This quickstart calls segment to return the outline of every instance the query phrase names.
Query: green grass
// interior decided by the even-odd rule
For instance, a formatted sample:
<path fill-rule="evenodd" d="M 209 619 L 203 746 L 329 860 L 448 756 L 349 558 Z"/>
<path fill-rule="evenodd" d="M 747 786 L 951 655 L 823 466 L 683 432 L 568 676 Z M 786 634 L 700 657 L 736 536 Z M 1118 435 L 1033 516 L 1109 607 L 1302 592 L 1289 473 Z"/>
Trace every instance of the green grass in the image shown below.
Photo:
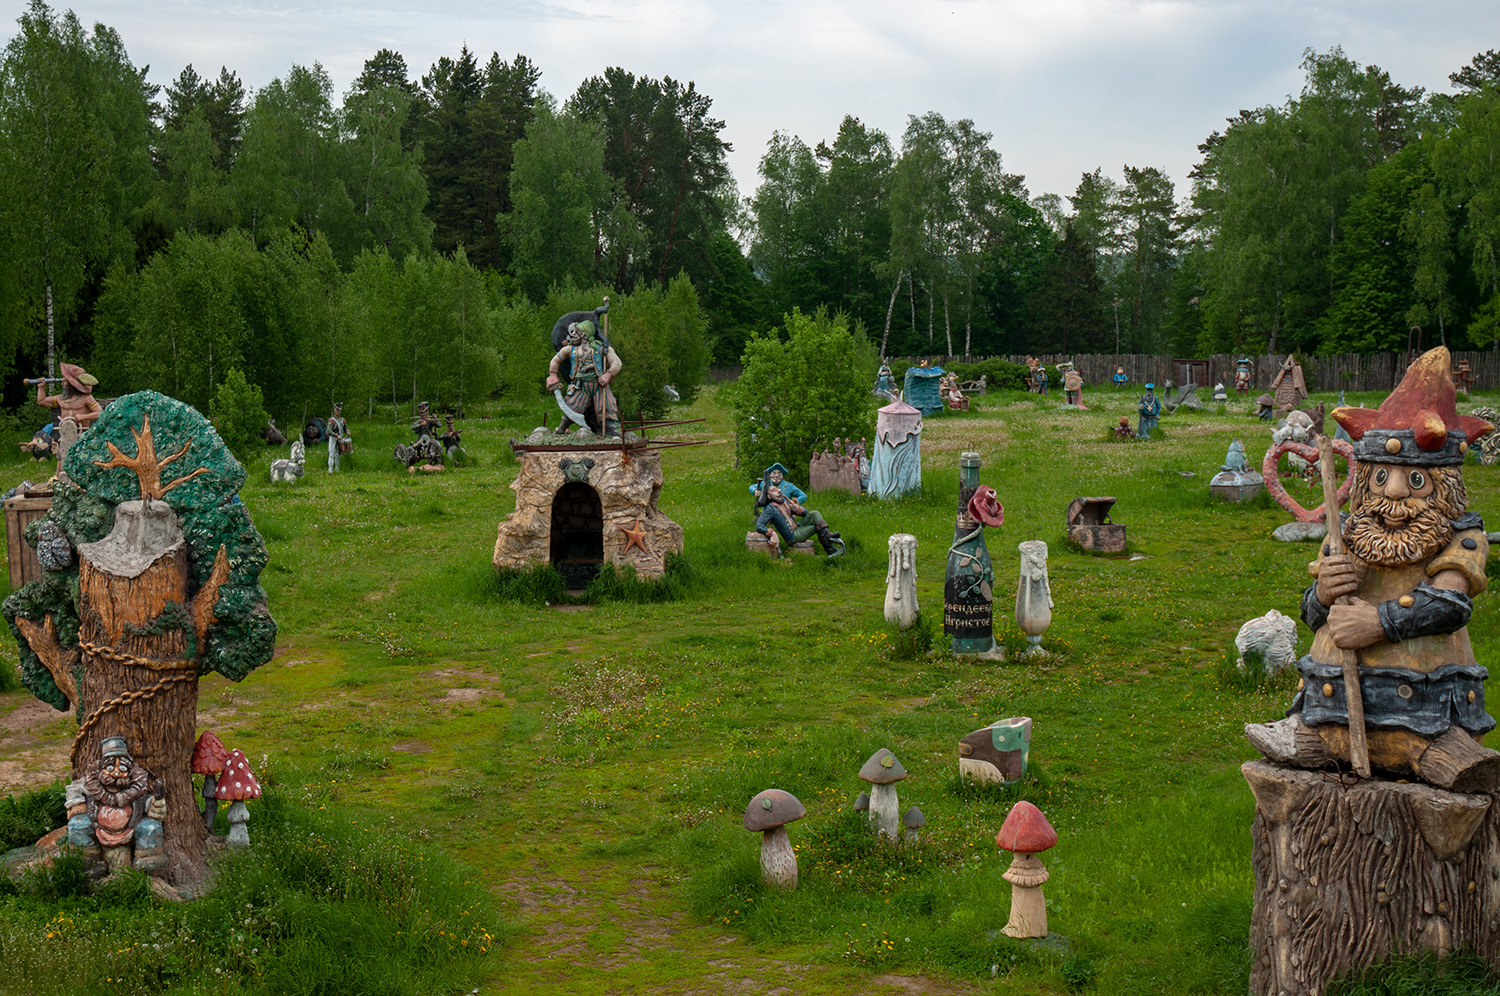
<path fill-rule="evenodd" d="M 1016 992 L 1243 993 L 1248 973 L 1251 796 L 1237 770 L 1252 754 L 1240 727 L 1282 714 L 1291 685 L 1234 672 L 1231 643 L 1240 624 L 1273 608 L 1294 615 L 1314 547 L 1274 543 L 1270 531 L 1290 517 L 1271 504 L 1212 502 L 1206 487 L 1236 437 L 1255 461 L 1269 444 L 1269 429 L 1243 405 L 1161 417 L 1165 437 L 1126 446 L 1099 437 L 1136 405 L 1131 392 L 1086 391 L 1089 413 L 1017 392 L 990 394 L 972 411 L 927 420 L 922 490 L 892 503 L 834 493 L 810 499 L 850 544 L 846 557 L 771 561 L 744 551 L 753 467 L 735 471 L 728 419 L 711 388 L 682 416 L 709 421 L 666 431 L 710 444 L 664 452 L 661 509 L 685 528 L 686 548 L 666 586 L 615 577 L 570 606 L 546 570 L 499 578 L 489 565 L 497 523 L 514 508 L 515 463 L 505 443 L 540 423 L 542 407 L 476 410 L 462 429 L 474 466 L 437 475 L 406 475 L 387 457 L 406 425 L 354 423 L 355 467 L 330 476 L 316 447 L 297 486 L 268 484 L 269 450 L 253 459 L 243 497 L 271 550 L 264 582 L 282 630 L 278 658 L 237 686 L 213 677 L 201 688 L 200 723 L 276 767 L 320 773 L 319 805 L 409 833 L 467 863 L 518 926 L 499 958 L 477 962 L 481 991 L 720 991 L 745 978 L 782 978 L 799 993 L 840 993 L 867 987 L 868 972 L 934 973 L 954 987 L 987 986 L 992 971 Z M 1055 610 L 1044 663 L 974 664 L 941 652 L 942 573 L 957 506 L 958 454 L 976 449 L 1005 509 L 1005 524 L 986 533 L 996 572 L 996 634 L 1013 655 L 1025 646 L 1011 610 L 1021 540 L 1046 540 Z M 1070 953 L 1041 951 L 992 935 L 1008 917 L 1007 857 L 992 842 L 1014 799 L 1035 801 L 1061 837 L 1046 857 L 1051 928 L 1072 940 Z M 887 745 L 910 772 L 898 791 L 929 819 L 917 848 L 878 846 L 849 812 L 864 758 Z M 1000 717 L 1033 717 L 1032 777 L 1005 790 L 969 790 L 956 781 L 957 738 Z M 748 798 L 772 785 L 797 794 L 809 815 L 789 829 L 802 857 L 801 889 L 770 895 L 757 883 L 757 838 L 739 825 Z M 900 531 L 918 536 L 918 595 L 939 653 L 913 653 L 882 620 L 887 536 Z M 1072 497 L 1112 494 L 1132 556 L 1092 557 L 1065 544 L 1063 514 Z M 66 724 L 51 724 L 0 747 L 39 786 L 63 775 L 26 759 L 69 740 Z M 1497 603 L 1490 593 L 1477 598 L 1470 630 L 1480 662 L 1496 670 Z M 1472 509 L 1500 523 L 1500 467 L 1467 468 Z M 0 930 L 41 928 L 13 910 L 0 914 Z M 0 720 L 29 697 L 0 694 Z M 1313 489 L 1292 482 L 1293 496 L 1314 505 Z"/>
<path fill-rule="evenodd" d="M 489 960 L 507 935 L 487 893 L 466 870 L 432 848 L 418 845 L 386 825 L 327 814 L 321 801 L 325 793 L 315 784 L 304 785 L 294 799 L 273 790 L 254 805 L 254 849 L 230 854 L 218 863 L 215 889 L 205 898 L 189 903 L 154 904 L 144 877 L 133 873 L 99 888 L 88 879 L 78 858 L 65 857 L 49 869 L 31 872 L 0 896 L 0 954 L 7 968 L 0 991 L 34 994 L 139 994 L 166 992 L 349 993 L 410 994 L 457 991 L 487 974 Z"/>

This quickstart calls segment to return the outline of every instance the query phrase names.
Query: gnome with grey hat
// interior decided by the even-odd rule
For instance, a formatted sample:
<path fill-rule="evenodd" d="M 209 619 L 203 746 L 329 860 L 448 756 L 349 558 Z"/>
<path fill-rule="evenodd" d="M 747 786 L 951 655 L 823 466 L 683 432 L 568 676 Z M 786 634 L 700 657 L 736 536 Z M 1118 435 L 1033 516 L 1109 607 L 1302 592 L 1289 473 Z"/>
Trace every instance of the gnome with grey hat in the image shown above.
<path fill-rule="evenodd" d="M 162 821 L 166 808 L 159 783 L 144 766 L 134 761 L 124 737 L 112 736 L 101 740 L 100 756 L 86 770 L 81 786 L 76 782 L 68 788 L 68 840 L 88 854 L 99 846 L 111 873 L 132 866 L 148 871 L 161 864 L 163 837 Z"/>

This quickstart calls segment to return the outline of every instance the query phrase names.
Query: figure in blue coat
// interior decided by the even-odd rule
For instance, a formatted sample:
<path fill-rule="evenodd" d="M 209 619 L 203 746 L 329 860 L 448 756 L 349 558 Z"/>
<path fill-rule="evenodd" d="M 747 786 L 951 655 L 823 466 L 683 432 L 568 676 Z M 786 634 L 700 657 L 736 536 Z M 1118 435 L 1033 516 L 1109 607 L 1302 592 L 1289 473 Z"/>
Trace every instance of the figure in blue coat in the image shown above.
<path fill-rule="evenodd" d="M 829 558 L 841 555 L 846 550 L 839 533 L 832 532 L 819 511 L 806 509 L 802 504 L 806 499 L 806 494 L 794 484 L 785 480 L 786 468 L 778 462 L 766 468 L 761 481 L 748 487 L 756 502 L 757 514 L 755 530 L 769 537 L 773 529 L 789 547 L 816 535 Z"/>
<path fill-rule="evenodd" d="M 1139 401 L 1139 419 L 1137 433 L 1137 437 L 1141 439 L 1149 439 L 1151 431 L 1156 428 L 1160 412 L 1160 401 L 1154 393 L 1154 383 L 1146 383 L 1145 388 L 1146 392 Z"/>

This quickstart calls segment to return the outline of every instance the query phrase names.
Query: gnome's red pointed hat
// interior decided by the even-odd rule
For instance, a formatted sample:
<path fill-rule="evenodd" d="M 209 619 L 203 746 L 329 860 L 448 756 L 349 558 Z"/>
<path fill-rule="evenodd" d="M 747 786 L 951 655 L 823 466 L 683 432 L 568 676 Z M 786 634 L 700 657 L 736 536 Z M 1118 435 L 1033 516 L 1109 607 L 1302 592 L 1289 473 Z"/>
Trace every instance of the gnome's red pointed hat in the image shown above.
<path fill-rule="evenodd" d="M 1401 383 L 1377 409 L 1339 406 L 1331 414 L 1333 419 L 1347 431 L 1354 442 L 1355 456 L 1360 462 L 1391 463 L 1426 466 L 1461 465 L 1470 443 L 1495 428 L 1484 419 L 1458 414 L 1448 348 L 1439 346 L 1413 361 Z"/>

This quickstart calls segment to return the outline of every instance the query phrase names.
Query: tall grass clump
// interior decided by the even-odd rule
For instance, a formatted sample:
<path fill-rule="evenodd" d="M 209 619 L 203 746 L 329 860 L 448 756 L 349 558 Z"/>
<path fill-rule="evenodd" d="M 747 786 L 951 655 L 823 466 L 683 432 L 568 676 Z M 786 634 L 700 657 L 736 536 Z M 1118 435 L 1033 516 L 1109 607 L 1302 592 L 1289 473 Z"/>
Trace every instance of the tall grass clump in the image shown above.
<path fill-rule="evenodd" d="M 664 574 L 659 578 L 639 578 L 633 566 L 627 565 L 623 570 L 610 563 L 605 563 L 585 591 L 583 601 L 590 604 L 612 601 L 641 604 L 679 601 L 688 597 L 705 584 L 706 579 L 703 573 L 697 570 L 689 559 L 681 555 L 669 553 L 666 557 Z"/>
<path fill-rule="evenodd" d="M 0 851 L 33 844 L 40 838 L 66 822 L 63 788 L 59 783 L 47 788 L 35 790 L 16 796 L 0 798 Z"/>
<path fill-rule="evenodd" d="M 92 886 L 76 859 L 29 876 L 0 896 L 0 956 L 8 970 L 0 976 L 0 993 L 131 995 L 168 991 L 288 994 L 376 993 L 398 995 L 467 990 L 488 971 L 487 956 L 507 934 L 481 885 L 457 864 L 437 852 L 415 844 L 392 828 L 314 809 L 273 789 L 257 804 L 252 848 L 221 855 L 212 892 L 192 903 L 153 903 L 145 878 L 131 873 L 101 889 Z"/>

